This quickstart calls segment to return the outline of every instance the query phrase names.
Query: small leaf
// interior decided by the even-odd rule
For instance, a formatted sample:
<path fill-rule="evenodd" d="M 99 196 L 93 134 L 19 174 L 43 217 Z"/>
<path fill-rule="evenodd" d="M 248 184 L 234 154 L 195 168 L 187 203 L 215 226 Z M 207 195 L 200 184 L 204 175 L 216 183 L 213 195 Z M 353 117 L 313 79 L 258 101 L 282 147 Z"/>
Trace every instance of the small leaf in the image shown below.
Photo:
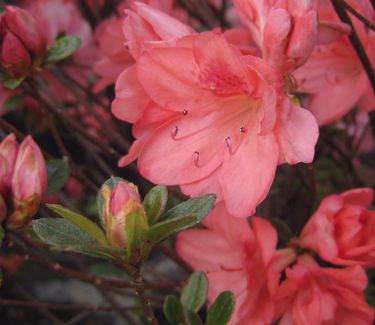
<path fill-rule="evenodd" d="M 76 226 L 89 235 L 94 238 L 100 243 L 104 245 L 107 245 L 106 237 L 102 229 L 91 220 L 81 215 L 67 209 L 62 206 L 54 204 L 47 204 L 47 207 L 53 211 L 60 216 L 72 222 Z"/>
<path fill-rule="evenodd" d="M 184 313 L 186 314 L 187 324 L 190 325 L 203 325 L 202 321 L 198 315 L 194 312 L 190 310 L 188 310 Z"/>
<path fill-rule="evenodd" d="M 147 239 L 150 243 L 155 244 L 162 241 L 168 237 L 182 230 L 189 228 L 198 224 L 200 220 L 194 215 L 188 215 L 183 217 L 164 221 L 157 223 L 151 227 L 149 229 L 147 233 Z"/>
<path fill-rule="evenodd" d="M 235 298 L 232 292 L 228 291 L 223 291 L 217 298 L 208 311 L 206 325 L 226 325 L 230 320 L 234 310 L 235 306 Z"/>
<path fill-rule="evenodd" d="M 33 221 L 33 228 L 35 232 L 41 240 L 50 245 L 55 246 L 56 249 L 61 250 L 69 250 L 90 255 L 104 257 L 98 252 L 98 242 L 68 220 L 57 218 L 44 218 Z"/>
<path fill-rule="evenodd" d="M 148 225 L 145 216 L 140 214 L 141 213 L 134 212 L 127 214 L 125 221 L 125 227 L 124 231 L 126 232 L 127 246 L 126 245 L 127 262 L 135 264 L 140 260 L 141 256 L 141 250 L 144 240 L 146 234 L 148 229 Z"/>
<path fill-rule="evenodd" d="M 159 185 L 154 187 L 149 191 L 144 199 L 143 203 L 150 226 L 155 223 L 159 218 L 165 209 L 168 198 L 168 194 L 167 187 L 163 185 Z"/>
<path fill-rule="evenodd" d="M 19 87 L 21 84 L 25 79 L 25 77 L 19 77 L 21 78 L 13 79 L 9 79 L 3 82 L 4 87 L 9 88 L 7 89 L 13 90 Z"/>
<path fill-rule="evenodd" d="M 180 325 L 185 323 L 185 316 L 183 310 L 183 308 L 179 299 L 174 295 L 168 295 L 165 300 L 163 308 L 165 317 L 171 325 Z"/>
<path fill-rule="evenodd" d="M 197 198 L 191 199 L 179 204 L 165 213 L 163 217 L 163 220 L 178 218 L 188 215 L 194 214 L 200 222 L 203 218 L 207 216 L 212 209 L 214 205 L 216 198 L 215 194 L 209 194 Z"/>
<path fill-rule="evenodd" d="M 3 106 L 6 112 L 8 113 L 16 110 L 21 107 L 21 106 L 23 102 L 23 97 L 19 95 L 16 95 L 9 97 L 5 102 Z"/>
<path fill-rule="evenodd" d="M 81 43 L 80 39 L 78 37 L 74 36 L 67 35 L 59 38 L 57 40 L 49 50 L 48 49 L 47 56 L 45 62 L 48 63 L 55 63 L 67 58 L 70 56 L 80 47 Z"/>
<path fill-rule="evenodd" d="M 198 312 L 205 302 L 206 302 L 208 289 L 208 281 L 206 276 L 204 272 L 194 272 L 189 278 L 187 285 L 182 289 L 181 296 L 181 302 L 183 306 L 186 310 L 190 310 L 196 312 Z"/>
<path fill-rule="evenodd" d="M 64 159 L 59 160 L 61 159 L 51 160 L 47 161 L 48 183 L 47 194 L 55 193 L 56 192 L 62 188 L 63 188 L 66 183 L 68 179 L 70 174 L 70 170 L 68 162 L 66 158 L 62 158 Z"/>

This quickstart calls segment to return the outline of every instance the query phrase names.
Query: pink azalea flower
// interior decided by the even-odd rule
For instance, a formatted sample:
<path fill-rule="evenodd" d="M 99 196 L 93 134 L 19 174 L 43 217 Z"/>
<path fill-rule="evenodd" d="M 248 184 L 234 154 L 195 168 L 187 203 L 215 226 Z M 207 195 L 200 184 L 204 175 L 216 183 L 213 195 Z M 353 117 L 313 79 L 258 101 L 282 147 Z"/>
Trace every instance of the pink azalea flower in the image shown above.
<path fill-rule="evenodd" d="M 195 34 L 179 39 L 174 47 L 152 49 L 141 55 L 135 66 L 124 71 L 116 83 L 116 99 L 112 105 L 113 112 L 118 118 L 134 123 L 133 132 L 138 141 L 132 153 L 138 153 L 138 168 L 142 174 L 153 182 L 171 185 L 179 184 L 188 195 L 195 196 L 211 192 L 217 194 L 220 199 L 224 199 L 229 213 L 239 217 L 245 217 L 253 213 L 256 207 L 266 196 L 272 183 L 278 163 L 312 162 L 318 129 L 314 118 L 308 111 L 294 105 L 283 93 L 281 76 L 277 74 L 262 60 L 256 57 L 242 55 L 238 49 L 228 43 L 223 36 L 212 32 Z M 127 156 L 120 164 L 129 163 Z"/>
<path fill-rule="evenodd" d="M 367 278 L 366 274 L 362 268 L 358 266 L 340 269 L 334 268 L 322 268 L 313 260 L 311 256 L 304 256 L 299 259 L 298 264 L 286 270 L 286 280 L 282 282 L 276 295 L 275 301 L 276 311 L 276 320 L 281 317 L 280 325 L 302 325 L 337 324 L 348 325 L 350 324 L 367 325 L 371 324 L 374 319 L 374 310 L 366 303 L 363 293 L 367 284 Z"/>
<path fill-rule="evenodd" d="M 325 260 L 338 265 L 360 265 L 366 267 L 375 267 L 375 211 L 368 210 L 368 206 L 371 205 L 373 198 L 373 190 L 366 188 L 361 188 L 348 191 L 338 195 L 330 195 L 323 200 L 318 209 L 307 223 L 302 231 L 299 241 L 301 246 L 315 251 Z"/>
<path fill-rule="evenodd" d="M 266 0 L 233 0 L 234 4 L 243 23 L 248 27 L 252 34 L 255 41 L 261 50 L 263 58 L 273 67 L 279 70 L 282 74 L 286 74 L 292 71 L 305 62 L 313 49 L 318 33 L 317 13 L 315 9 L 315 0 L 288 0 L 284 1 Z"/>
<path fill-rule="evenodd" d="M 252 217 L 250 226 L 246 220 L 234 218 L 228 214 L 223 204 L 217 204 L 204 223 L 208 229 L 195 229 L 186 231 L 180 234 L 177 239 L 177 251 L 182 258 L 196 270 L 206 271 L 209 281 L 209 301 L 213 302 L 222 291 L 229 290 L 233 292 L 236 297 L 236 308 L 233 316 L 229 324 L 243 325 L 248 324 L 270 324 L 274 316 L 274 305 L 273 296 L 277 288 L 281 270 L 291 262 L 295 256 L 292 250 L 276 251 L 277 237 L 276 231 L 268 221 L 259 217 Z"/>
<path fill-rule="evenodd" d="M 316 46 L 308 62 L 295 72 L 294 75 L 298 83 L 298 90 L 304 93 L 311 94 L 307 107 L 316 117 L 320 125 L 324 125 L 338 120 L 346 114 L 356 106 L 363 111 L 369 111 L 375 109 L 375 97 L 370 83 L 363 67 L 347 36 L 345 34 L 333 42 L 326 44 Z M 375 33 L 365 28 L 362 23 L 353 18 L 357 32 L 358 32 L 365 49 L 373 65 L 375 64 Z M 375 21 L 375 12 L 368 0 L 355 2 L 351 0 L 351 4 L 371 21 Z M 330 7 L 324 7 L 325 10 L 334 10 Z M 339 19 L 335 16 L 334 23 Z M 367 11 L 360 11 L 365 7 Z"/>

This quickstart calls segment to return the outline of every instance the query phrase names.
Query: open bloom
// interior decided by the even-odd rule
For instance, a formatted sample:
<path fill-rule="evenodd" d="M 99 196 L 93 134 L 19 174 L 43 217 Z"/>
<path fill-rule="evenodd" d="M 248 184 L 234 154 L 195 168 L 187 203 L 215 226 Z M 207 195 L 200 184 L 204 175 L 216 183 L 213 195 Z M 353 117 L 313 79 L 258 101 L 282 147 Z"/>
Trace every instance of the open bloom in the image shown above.
<path fill-rule="evenodd" d="M 317 125 L 314 118 L 308 111 L 296 106 L 284 95 L 282 79 L 263 60 L 256 57 L 242 55 L 238 49 L 228 43 L 223 35 L 208 32 L 179 38 L 174 47 L 154 48 L 142 53 L 135 66 L 122 73 L 116 84 L 116 94 L 118 98 L 114 101 L 112 109 L 115 115 L 121 119 L 134 123 L 133 133 L 138 140 L 134 145 L 130 155 L 120 162 L 122 166 L 138 156 L 138 168 L 145 177 L 156 183 L 181 186 L 184 192 L 192 196 L 213 192 L 224 201 L 229 212 L 237 217 L 245 217 L 253 213 L 256 207 L 266 196 L 272 183 L 278 163 L 312 162 L 318 131 Z"/>
<path fill-rule="evenodd" d="M 18 7 L 11 6 L 7 6 L 5 12 L 0 15 L 0 68 L 6 72 L 12 78 L 16 78 L 25 77 L 32 73 L 35 68 L 38 68 L 42 62 L 46 51 L 46 42 L 42 32 L 38 27 L 35 18 L 28 12 Z"/>
<path fill-rule="evenodd" d="M 307 223 L 303 229 L 298 243 L 303 247 L 311 249 L 318 253 L 325 260 L 338 265 L 361 265 L 367 267 L 375 267 L 375 211 L 367 210 L 373 199 L 373 190 L 365 188 L 350 190 L 338 195 L 331 195 L 325 198 L 321 203 L 318 209 Z"/>
<path fill-rule="evenodd" d="M 233 292 L 236 297 L 236 308 L 230 324 L 244 325 L 249 324 L 259 325 L 270 324 L 274 315 L 274 305 L 273 296 L 277 288 L 281 270 L 293 260 L 295 254 L 290 250 L 276 251 L 277 237 L 276 231 L 269 222 L 259 217 L 252 217 L 250 226 L 246 220 L 234 218 L 227 213 L 222 203 L 216 206 L 205 221 L 206 229 L 195 229 L 186 231 L 177 236 L 177 251 L 182 258 L 195 269 L 207 272 L 209 283 L 209 301 L 213 302 L 222 291 L 229 290 Z"/>
<path fill-rule="evenodd" d="M 322 268 L 309 256 L 304 256 L 299 259 L 297 264 L 286 270 L 286 280 L 282 282 L 276 295 L 276 316 L 275 320 L 281 318 L 279 325 L 301 325 L 350 324 L 367 325 L 371 324 L 374 319 L 374 310 L 366 303 L 363 293 L 367 284 L 367 278 L 366 274 L 362 268 L 357 266 L 340 269 L 334 268 Z"/>
<path fill-rule="evenodd" d="M 307 107 L 316 117 L 320 125 L 324 125 L 336 121 L 345 115 L 357 105 L 362 111 L 369 111 L 375 109 L 375 98 L 374 93 L 365 71 L 360 61 L 347 36 L 343 35 L 333 42 L 316 46 L 309 60 L 299 69 L 294 74 L 298 84 L 298 90 L 304 93 L 310 94 L 309 101 Z M 356 30 L 359 35 L 366 52 L 373 64 L 375 64 L 375 33 L 366 27 L 360 22 L 353 18 Z M 360 1 L 350 1 L 350 4 L 371 21 L 375 21 L 375 12 L 368 0 L 362 0 Z M 322 6 L 321 8 L 328 11 L 333 10 L 330 6 Z M 337 16 L 333 14 L 335 18 L 332 22 L 339 21 Z"/>
<path fill-rule="evenodd" d="M 250 30 L 255 41 L 261 50 L 263 58 L 272 66 L 284 74 L 289 73 L 305 62 L 313 49 L 318 33 L 318 25 L 317 12 L 315 8 L 315 0 L 288 0 L 284 1 L 266 0 L 233 0 L 242 21 Z"/>

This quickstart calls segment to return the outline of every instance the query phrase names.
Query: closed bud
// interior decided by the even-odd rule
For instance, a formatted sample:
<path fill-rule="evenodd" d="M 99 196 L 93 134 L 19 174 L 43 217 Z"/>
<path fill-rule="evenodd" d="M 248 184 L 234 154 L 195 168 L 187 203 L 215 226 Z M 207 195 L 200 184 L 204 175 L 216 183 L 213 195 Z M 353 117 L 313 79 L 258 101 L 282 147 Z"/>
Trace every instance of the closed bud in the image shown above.
<path fill-rule="evenodd" d="M 38 29 L 34 17 L 27 11 L 17 7 L 11 6 L 7 6 L 5 11 L 0 17 L 0 56 L 1 68 L 12 78 L 17 78 L 27 76 L 37 67 L 42 63 L 46 50 L 46 42 L 42 32 Z"/>
<path fill-rule="evenodd" d="M 0 193 L 5 200 L 9 196 L 10 192 L 12 175 L 13 175 L 14 167 L 18 151 L 18 144 L 14 135 L 15 134 L 9 134 L 0 144 Z"/>
<path fill-rule="evenodd" d="M 23 227 L 33 215 L 37 212 L 43 196 L 47 188 L 47 168 L 42 154 L 38 146 L 29 135 L 20 145 L 15 165 L 11 183 L 12 191 L 13 211 L 8 220 L 8 227 L 13 229 Z"/>
<path fill-rule="evenodd" d="M 147 224 L 147 218 L 136 186 L 121 179 L 116 178 L 112 178 L 103 185 L 99 194 L 99 199 L 101 202 L 101 211 L 102 222 L 105 229 L 108 241 L 112 246 L 124 248 L 126 247 L 128 242 L 127 238 L 126 227 L 127 219 L 130 214 L 136 213 L 138 218 L 142 219 L 142 224 Z"/>

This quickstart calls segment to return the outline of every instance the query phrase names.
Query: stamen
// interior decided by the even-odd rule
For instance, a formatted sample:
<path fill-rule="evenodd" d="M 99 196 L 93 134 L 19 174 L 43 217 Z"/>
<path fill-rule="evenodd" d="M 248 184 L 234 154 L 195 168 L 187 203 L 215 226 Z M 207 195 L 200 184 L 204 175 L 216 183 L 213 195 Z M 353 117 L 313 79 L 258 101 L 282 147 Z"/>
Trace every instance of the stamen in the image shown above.
<path fill-rule="evenodd" d="M 196 167 L 200 167 L 199 164 L 199 159 L 200 153 L 197 151 L 195 151 L 194 154 L 194 165 L 195 163 Z"/>
<path fill-rule="evenodd" d="M 227 146 L 229 150 L 229 152 L 232 156 L 233 155 L 232 144 L 231 138 L 228 136 L 225 140 Z"/>
<path fill-rule="evenodd" d="M 240 132 L 242 133 L 246 133 L 247 132 L 247 128 L 243 126 L 240 127 Z"/>
<path fill-rule="evenodd" d="M 209 88 L 213 91 L 215 91 L 217 86 L 216 85 L 215 83 L 210 83 Z"/>
<path fill-rule="evenodd" d="M 174 140 L 176 138 L 179 128 L 178 130 L 178 126 L 175 126 L 171 131 L 171 136 Z"/>
<path fill-rule="evenodd" d="M 183 115 L 187 115 L 188 113 L 188 112 L 185 108 L 182 112 Z"/>

